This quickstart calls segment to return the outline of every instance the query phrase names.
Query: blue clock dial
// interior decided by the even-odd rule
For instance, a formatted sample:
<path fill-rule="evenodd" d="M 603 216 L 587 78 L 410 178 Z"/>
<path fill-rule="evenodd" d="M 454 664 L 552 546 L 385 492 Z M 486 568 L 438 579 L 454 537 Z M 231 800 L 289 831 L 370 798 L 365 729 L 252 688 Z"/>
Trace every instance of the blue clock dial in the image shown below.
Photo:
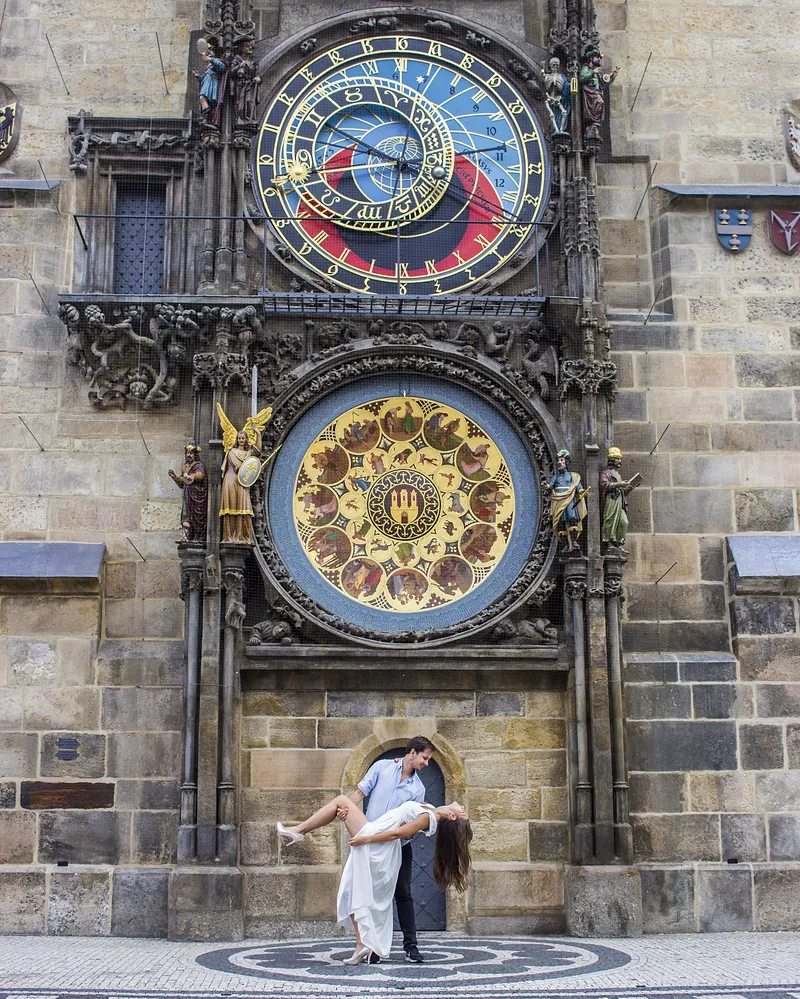
<path fill-rule="evenodd" d="M 505 265 L 534 234 L 535 225 L 546 207 L 549 173 L 541 126 L 516 87 L 483 59 L 453 44 L 407 35 L 390 35 L 348 42 L 319 54 L 285 82 L 266 108 L 255 149 L 255 189 L 278 238 L 304 266 L 336 285 L 368 294 L 449 294 L 464 290 Z"/>

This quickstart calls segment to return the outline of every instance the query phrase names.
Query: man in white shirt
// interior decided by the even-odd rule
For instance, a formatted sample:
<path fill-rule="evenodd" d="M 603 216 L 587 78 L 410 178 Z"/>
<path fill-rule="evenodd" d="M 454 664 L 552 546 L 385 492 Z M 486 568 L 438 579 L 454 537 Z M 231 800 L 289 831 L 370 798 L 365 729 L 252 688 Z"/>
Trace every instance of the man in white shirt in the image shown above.
<path fill-rule="evenodd" d="M 401 758 L 375 761 L 349 798 L 358 805 L 369 795 L 366 813 L 367 820 L 373 821 L 392 809 L 410 800 L 423 803 L 425 799 L 425 788 L 418 773 L 426 767 L 434 751 L 432 743 L 424 737 L 418 736 L 411 739 L 406 746 L 406 755 Z M 418 949 L 413 901 L 411 891 L 412 863 L 413 859 L 411 841 L 403 841 L 402 846 L 402 860 L 395 890 L 395 900 L 407 961 L 423 964 L 423 959 Z"/>

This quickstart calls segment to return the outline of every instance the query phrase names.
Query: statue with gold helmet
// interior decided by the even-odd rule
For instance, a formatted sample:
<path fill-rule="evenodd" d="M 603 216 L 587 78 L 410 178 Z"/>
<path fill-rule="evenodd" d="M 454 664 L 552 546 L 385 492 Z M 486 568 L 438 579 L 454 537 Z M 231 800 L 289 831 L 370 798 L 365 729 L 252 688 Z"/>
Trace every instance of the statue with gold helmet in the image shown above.
<path fill-rule="evenodd" d="M 627 494 L 640 484 L 642 478 L 638 472 L 629 480 L 623 480 L 620 471 L 623 455 L 619 448 L 612 446 L 607 451 L 607 468 L 600 473 L 600 484 L 602 519 L 601 536 L 603 542 L 622 549 L 626 540 L 628 528 L 627 503 Z"/>
<path fill-rule="evenodd" d="M 550 506 L 550 514 L 554 533 L 559 540 L 566 539 L 568 551 L 575 550 L 577 539 L 583 531 L 583 521 L 587 515 L 587 508 L 585 498 L 589 490 L 582 487 L 580 475 L 570 470 L 569 465 L 571 456 L 569 450 L 563 449 L 557 453 L 557 467 L 556 472 L 547 484 L 551 497 Z"/>
<path fill-rule="evenodd" d="M 255 415 L 248 418 L 243 428 L 238 432 L 218 403 L 217 409 L 222 429 L 224 456 L 221 471 L 223 476 L 219 515 L 222 519 L 222 534 L 221 541 L 225 543 L 252 544 L 253 540 L 252 528 L 253 510 L 249 490 L 260 474 L 261 462 L 262 433 L 272 414 L 272 408 L 265 408 Z"/>

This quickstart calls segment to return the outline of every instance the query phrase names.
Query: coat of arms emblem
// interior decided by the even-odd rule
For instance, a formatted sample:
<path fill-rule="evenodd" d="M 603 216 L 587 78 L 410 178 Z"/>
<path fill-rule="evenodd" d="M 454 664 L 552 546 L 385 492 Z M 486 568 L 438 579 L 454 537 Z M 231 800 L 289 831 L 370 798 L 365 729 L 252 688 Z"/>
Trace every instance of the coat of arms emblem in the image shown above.
<path fill-rule="evenodd" d="M 719 241 L 724 248 L 734 253 L 743 251 L 749 244 L 752 236 L 751 210 L 745 208 L 730 210 L 725 208 L 715 211 L 716 223 L 716 230 Z"/>
<path fill-rule="evenodd" d="M 784 138 L 785 138 L 787 153 L 791 163 L 796 170 L 800 170 L 800 115 L 788 111 L 784 113 L 783 122 Z"/>
<path fill-rule="evenodd" d="M 0 83 L 0 162 L 10 156 L 16 145 L 19 135 L 21 115 L 21 107 L 15 94 L 6 86 Z"/>
<path fill-rule="evenodd" d="M 800 245 L 800 211 L 770 210 L 768 223 L 770 239 L 773 245 L 784 254 L 791 255 Z"/>

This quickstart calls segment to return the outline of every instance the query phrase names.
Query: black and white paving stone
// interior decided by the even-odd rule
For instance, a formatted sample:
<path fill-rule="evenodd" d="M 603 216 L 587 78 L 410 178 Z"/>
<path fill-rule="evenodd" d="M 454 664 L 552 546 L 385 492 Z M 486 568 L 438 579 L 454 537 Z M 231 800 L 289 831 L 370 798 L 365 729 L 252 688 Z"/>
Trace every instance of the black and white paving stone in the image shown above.
<path fill-rule="evenodd" d="M 385 999 L 402 996 L 419 999 L 628 999 L 645 995 L 650 999 L 800 999 L 800 934 L 708 934 L 646 937 L 638 940 L 580 940 L 564 937 L 510 938 L 431 933 L 421 936 L 420 947 L 427 959 L 423 965 L 406 964 L 398 937 L 390 959 L 376 966 L 345 967 L 340 961 L 352 952 L 352 938 L 340 937 L 226 944 L 176 943 L 160 940 L 110 938 L 0 937 L 0 999 L 220 999 L 281 999 L 305 997 L 312 999 Z"/>

